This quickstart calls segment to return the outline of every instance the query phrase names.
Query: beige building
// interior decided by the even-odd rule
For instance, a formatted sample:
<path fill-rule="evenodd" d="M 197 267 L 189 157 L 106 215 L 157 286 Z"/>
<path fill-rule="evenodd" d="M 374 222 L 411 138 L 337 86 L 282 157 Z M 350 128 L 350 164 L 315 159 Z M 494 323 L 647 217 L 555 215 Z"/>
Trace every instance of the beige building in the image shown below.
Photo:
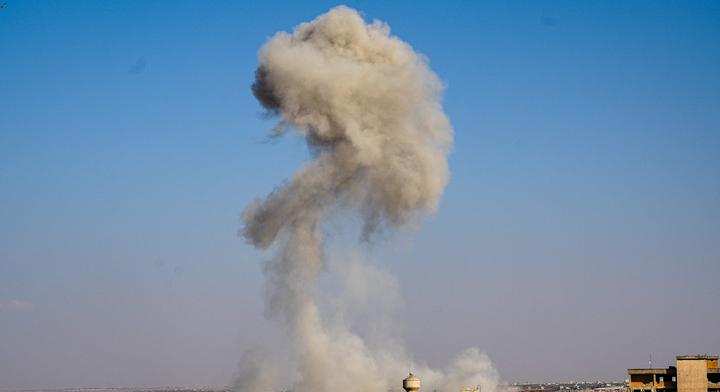
<path fill-rule="evenodd" d="M 720 392 L 720 370 L 718 366 L 718 356 L 700 355 L 676 356 L 676 366 L 671 366 L 667 368 L 649 369 L 628 369 L 629 380 L 628 385 L 629 392 Z"/>

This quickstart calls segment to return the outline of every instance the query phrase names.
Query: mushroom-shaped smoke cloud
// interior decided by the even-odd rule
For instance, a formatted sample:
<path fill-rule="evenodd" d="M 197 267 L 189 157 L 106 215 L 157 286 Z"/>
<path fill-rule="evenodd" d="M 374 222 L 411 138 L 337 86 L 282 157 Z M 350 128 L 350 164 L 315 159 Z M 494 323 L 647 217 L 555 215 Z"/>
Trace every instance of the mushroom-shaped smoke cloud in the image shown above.
<path fill-rule="evenodd" d="M 355 10 L 340 6 L 308 23 L 298 25 L 292 33 L 279 32 L 261 48 L 253 91 L 262 106 L 282 120 L 273 132 L 274 137 L 290 131 L 299 132 L 306 139 L 313 159 L 265 198 L 254 202 L 245 209 L 243 236 L 255 246 L 263 249 L 275 244 L 279 245 L 278 254 L 265 265 L 270 313 L 286 325 L 293 340 L 296 366 L 292 389 L 297 392 L 352 391 L 384 391 L 406 371 L 409 361 L 395 350 L 389 352 L 373 350 L 348 327 L 331 328 L 323 323 L 312 293 L 325 258 L 322 225 L 331 215 L 348 210 L 361 215 L 363 239 L 369 241 L 379 227 L 401 227 L 418 215 L 434 211 L 449 178 L 447 155 L 452 143 L 452 127 L 442 108 L 440 101 L 443 85 L 428 67 L 427 61 L 406 43 L 390 34 L 389 26 L 377 20 L 368 25 Z M 243 391 L 271 390 L 269 372 L 255 364 L 244 371 L 237 388 Z M 465 365 L 463 369 L 484 369 L 483 379 L 496 382 L 493 367 Z M 427 381 L 445 379 L 442 373 L 426 369 Z M 490 364 L 486 357 L 473 351 L 463 357 Z M 456 365 L 452 372 L 454 378 L 460 378 Z"/>

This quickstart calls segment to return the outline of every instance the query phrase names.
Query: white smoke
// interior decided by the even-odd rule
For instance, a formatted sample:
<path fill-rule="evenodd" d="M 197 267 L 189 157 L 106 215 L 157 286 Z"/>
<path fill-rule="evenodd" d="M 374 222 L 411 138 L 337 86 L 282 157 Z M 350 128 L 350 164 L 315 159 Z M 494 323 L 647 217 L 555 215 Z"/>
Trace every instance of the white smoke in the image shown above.
<path fill-rule="evenodd" d="M 278 252 L 265 266 L 269 314 L 286 326 L 293 346 L 284 354 L 290 356 L 291 369 L 279 369 L 278 362 L 288 359 L 256 354 L 246 356 L 235 388 L 240 392 L 267 392 L 287 388 L 295 392 L 368 391 L 394 390 L 409 368 L 422 377 L 426 389 L 455 391 L 464 386 L 482 385 L 484 392 L 494 392 L 499 378 L 489 359 L 474 348 L 467 351 L 442 372 L 411 362 L 393 330 L 391 298 L 400 299 L 394 277 L 354 256 L 332 261 L 341 267 L 329 269 L 324 240 L 324 226 L 331 217 L 350 212 L 359 214 L 362 224 L 362 240 L 371 241 L 378 230 L 402 227 L 436 208 L 449 177 L 447 155 L 452 144 L 452 128 L 440 102 L 443 86 L 424 60 L 408 44 L 390 34 L 389 26 L 377 20 L 368 25 L 356 11 L 341 5 L 312 21 L 297 26 L 291 35 L 280 31 L 261 48 L 253 92 L 264 107 L 282 120 L 272 133 L 275 137 L 293 129 L 305 137 L 313 159 L 268 196 L 249 205 L 243 215 L 243 237 L 262 250 L 276 243 Z M 332 317 L 322 316 L 318 302 L 318 279 L 322 271 L 337 272 L 344 283 L 336 300 Z M 365 328 L 359 327 L 358 313 L 365 316 Z"/>

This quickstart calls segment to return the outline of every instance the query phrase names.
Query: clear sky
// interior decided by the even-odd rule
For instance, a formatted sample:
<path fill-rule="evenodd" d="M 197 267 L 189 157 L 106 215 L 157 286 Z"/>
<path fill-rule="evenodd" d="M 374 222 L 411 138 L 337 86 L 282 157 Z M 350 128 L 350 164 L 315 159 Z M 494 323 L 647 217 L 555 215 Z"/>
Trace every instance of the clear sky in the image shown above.
<path fill-rule="evenodd" d="M 719 353 L 720 341 L 720 2 L 603 1 L 599 2 L 358 2 L 345 3 L 389 24 L 395 33 L 424 55 L 447 86 L 445 105 L 456 131 L 456 143 L 450 162 L 452 178 L 437 214 L 415 230 L 380 244 L 372 259 L 398 276 L 406 303 L 403 316 L 409 349 L 415 357 L 439 367 L 465 347 L 478 346 L 489 354 L 506 382 L 624 378 L 627 367 L 672 364 L 675 354 Z M 277 336 L 277 329 L 263 317 L 261 255 L 237 236 L 240 212 L 250 200 L 266 194 L 309 156 L 297 137 L 267 144 L 265 134 L 275 123 L 264 118 L 250 91 L 259 47 L 274 33 L 315 17 L 339 2 L 46 2 L 6 0 L 0 11 L 0 389 L 91 386 L 228 385 L 244 349 Z"/>

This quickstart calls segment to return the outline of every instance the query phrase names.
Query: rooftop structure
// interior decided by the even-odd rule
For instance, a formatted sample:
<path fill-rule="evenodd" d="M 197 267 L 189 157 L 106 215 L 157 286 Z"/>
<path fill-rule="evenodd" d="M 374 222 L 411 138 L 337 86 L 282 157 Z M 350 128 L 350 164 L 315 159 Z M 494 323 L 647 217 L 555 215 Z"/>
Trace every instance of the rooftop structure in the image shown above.
<path fill-rule="evenodd" d="M 676 366 L 671 366 L 667 368 L 656 368 L 628 369 L 629 382 L 628 387 L 628 392 L 720 392 L 720 370 L 718 366 L 718 356 L 704 355 L 684 355 L 676 357 Z"/>

